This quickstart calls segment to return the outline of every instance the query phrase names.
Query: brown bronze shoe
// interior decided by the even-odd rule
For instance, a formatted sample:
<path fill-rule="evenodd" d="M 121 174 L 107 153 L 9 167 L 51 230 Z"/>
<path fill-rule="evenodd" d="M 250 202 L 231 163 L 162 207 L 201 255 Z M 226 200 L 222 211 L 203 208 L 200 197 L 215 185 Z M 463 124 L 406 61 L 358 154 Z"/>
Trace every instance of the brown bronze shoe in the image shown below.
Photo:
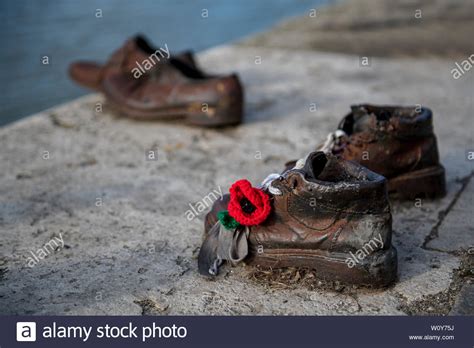
<path fill-rule="evenodd" d="M 224 260 L 234 263 L 242 259 L 247 263 L 269 268 L 292 267 L 313 268 L 321 279 L 334 280 L 354 284 L 372 286 L 386 286 L 395 280 L 397 272 L 397 250 L 391 245 L 392 223 L 390 209 L 387 197 L 385 178 L 353 162 L 320 152 L 314 152 L 307 157 L 302 168 L 286 170 L 280 177 L 262 186 L 264 190 L 270 197 L 272 208 L 268 218 L 261 224 L 250 226 L 240 226 L 232 230 L 225 229 L 221 220 L 217 221 L 206 234 L 198 259 L 200 273 L 208 275 L 217 273 L 218 266 Z M 225 208 L 227 203 L 230 212 L 230 196 L 226 195 L 222 201 L 214 206 L 208 216 L 216 216 L 216 210 Z M 244 199 L 240 202 L 247 207 L 243 209 L 251 213 L 248 200 Z"/>
<path fill-rule="evenodd" d="M 166 120 L 184 118 L 187 123 L 202 126 L 221 126 L 234 125 L 241 122 L 243 110 L 243 93 L 241 83 L 235 74 L 227 76 L 214 76 L 206 74 L 197 67 L 192 56 L 189 52 L 176 57 L 170 56 L 168 47 L 154 49 L 140 36 L 127 41 L 125 45 L 114 53 L 106 65 L 100 66 L 94 63 L 80 62 L 72 64 L 70 68 L 70 75 L 74 80 L 83 85 L 104 93 L 109 103 L 118 111 L 128 117 L 139 120 Z"/>
<path fill-rule="evenodd" d="M 242 121 L 243 105 L 243 92 L 239 79 L 236 74 L 219 77 L 209 77 L 197 70 L 181 63 L 171 58 L 168 63 L 159 68 L 162 73 L 179 75 L 179 81 L 166 81 L 162 79 L 156 79 L 153 74 L 143 76 L 136 80 L 133 76 L 122 74 L 110 74 L 105 77 L 103 83 L 103 91 L 109 103 L 122 113 L 131 118 L 139 120 L 167 120 L 183 118 L 190 124 L 209 127 L 235 125 Z"/>
<path fill-rule="evenodd" d="M 362 105 L 352 106 L 352 111 L 341 121 L 337 130 L 329 135 L 326 143 L 317 149 L 337 155 L 347 160 L 353 160 L 384 176 L 388 179 L 388 192 L 401 199 L 426 198 L 433 198 L 445 195 L 445 171 L 439 160 L 437 141 L 433 130 L 432 111 L 423 107 L 409 107 Z M 286 168 L 291 168 L 295 163 L 289 162 Z"/>
<path fill-rule="evenodd" d="M 141 63 L 150 58 L 155 52 L 159 51 L 159 49 L 152 47 L 146 38 L 140 34 L 127 40 L 124 45 L 114 52 L 105 64 L 101 64 L 90 61 L 79 61 L 71 63 L 69 67 L 69 75 L 75 82 L 82 86 L 98 91 L 102 91 L 102 81 L 105 75 L 112 73 L 122 73 L 131 75 L 135 72 L 138 73 L 144 71 L 144 74 L 149 73 L 167 61 L 161 60 L 148 71 L 140 70 Z M 187 51 L 173 57 L 175 59 L 196 69 L 198 68 L 191 51 Z M 174 75 L 169 76 L 161 73 L 160 77 L 165 78 L 172 81 L 180 76 Z M 164 56 L 169 55 L 169 51 L 161 50 Z M 156 58 L 165 58 L 160 55 Z"/>

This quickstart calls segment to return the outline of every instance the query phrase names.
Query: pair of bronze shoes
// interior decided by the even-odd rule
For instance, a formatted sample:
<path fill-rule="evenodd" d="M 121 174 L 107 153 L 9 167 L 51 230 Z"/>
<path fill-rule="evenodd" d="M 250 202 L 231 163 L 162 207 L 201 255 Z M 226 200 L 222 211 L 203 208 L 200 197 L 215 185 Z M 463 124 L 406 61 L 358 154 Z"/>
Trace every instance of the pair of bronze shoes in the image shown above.
<path fill-rule="evenodd" d="M 397 253 L 391 242 L 392 234 L 392 219 L 388 197 L 388 193 L 401 199 L 433 198 L 445 195 L 445 171 L 439 160 L 436 138 L 433 130 L 432 113 L 428 108 L 362 105 L 352 106 L 352 112 L 343 118 L 336 131 L 332 132 L 323 144 L 303 159 L 287 163 L 286 168 L 281 174 L 269 175 L 259 188 L 251 188 L 239 182 L 232 186 L 230 192 L 214 203 L 212 210 L 206 215 L 204 239 L 198 259 L 199 273 L 206 275 L 216 275 L 221 264 L 226 261 L 235 264 L 241 261 L 266 268 L 299 267 L 315 269 L 317 277 L 328 280 L 373 287 L 383 287 L 393 282 L 397 276 Z M 256 216 L 263 216 L 267 196 L 271 210 L 262 222 L 252 219 Z"/>
<path fill-rule="evenodd" d="M 171 55 L 167 46 L 158 48 L 152 47 L 143 36 L 136 36 L 126 41 L 124 45 L 115 52 L 104 65 L 86 61 L 75 62 L 70 65 L 69 72 L 72 79 L 82 86 L 101 92 L 105 95 L 109 104 L 120 113 L 128 117 L 139 120 L 160 120 L 183 119 L 190 124 L 207 127 L 228 126 L 240 123 L 242 119 L 243 105 L 243 92 L 241 84 L 237 75 L 217 76 L 207 74 L 198 67 L 191 52 L 184 52 L 175 56 Z"/>

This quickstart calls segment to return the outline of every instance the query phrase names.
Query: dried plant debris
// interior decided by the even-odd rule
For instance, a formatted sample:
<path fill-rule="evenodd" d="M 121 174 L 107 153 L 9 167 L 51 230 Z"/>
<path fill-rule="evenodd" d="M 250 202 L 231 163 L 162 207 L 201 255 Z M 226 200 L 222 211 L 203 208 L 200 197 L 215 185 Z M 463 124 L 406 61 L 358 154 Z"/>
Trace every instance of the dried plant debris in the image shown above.
<path fill-rule="evenodd" d="M 351 293 L 358 289 L 371 289 L 370 285 L 359 286 L 357 285 L 347 284 L 337 281 L 318 279 L 316 270 L 301 268 L 290 268 L 270 269 L 257 267 L 248 272 L 248 278 L 253 281 L 271 290 L 288 289 L 305 288 L 309 290 L 327 290 L 342 293 Z"/>
<path fill-rule="evenodd" d="M 461 264 L 460 268 L 456 270 L 453 276 L 453 279 L 448 289 L 445 290 L 436 294 L 424 296 L 421 300 L 414 301 L 410 303 L 404 303 L 398 308 L 409 315 L 448 315 L 452 308 L 461 289 L 465 283 L 474 283 L 474 256 L 467 253 L 464 253 L 461 258 Z"/>
<path fill-rule="evenodd" d="M 165 314 L 169 307 L 169 305 L 167 304 L 162 304 L 149 298 L 146 298 L 142 300 L 139 300 L 133 301 L 142 308 L 142 315 L 158 315 Z"/>

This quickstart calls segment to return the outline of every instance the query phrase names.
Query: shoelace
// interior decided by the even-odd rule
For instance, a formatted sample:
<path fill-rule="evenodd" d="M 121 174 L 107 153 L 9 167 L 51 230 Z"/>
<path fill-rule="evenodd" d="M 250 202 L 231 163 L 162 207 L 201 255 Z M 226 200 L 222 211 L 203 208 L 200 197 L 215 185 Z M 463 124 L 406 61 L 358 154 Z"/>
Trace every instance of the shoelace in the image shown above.
<path fill-rule="evenodd" d="M 334 146 L 338 144 L 340 139 L 348 135 L 343 131 L 344 130 L 338 129 L 336 131 L 329 133 L 325 142 L 319 151 L 323 151 L 325 153 L 332 153 Z"/>
<path fill-rule="evenodd" d="M 282 177 L 281 174 L 275 173 L 271 173 L 264 179 L 259 187 L 260 189 L 265 190 L 273 194 L 274 195 L 282 195 L 282 193 L 279 189 L 272 186 L 273 181 L 278 179 L 278 180 Z"/>

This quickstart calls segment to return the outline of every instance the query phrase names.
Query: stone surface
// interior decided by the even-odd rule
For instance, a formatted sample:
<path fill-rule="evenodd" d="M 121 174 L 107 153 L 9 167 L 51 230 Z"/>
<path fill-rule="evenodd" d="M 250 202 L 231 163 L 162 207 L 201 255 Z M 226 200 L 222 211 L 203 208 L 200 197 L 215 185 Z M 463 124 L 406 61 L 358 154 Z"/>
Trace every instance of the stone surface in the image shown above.
<path fill-rule="evenodd" d="M 439 56 L 464 59 L 474 52 L 474 43 L 472 39 L 474 28 L 474 2 L 469 0 L 452 1 L 448 0 L 359 0 L 355 1 L 342 1 L 332 6 L 308 10 L 306 15 L 279 24 L 273 30 L 256 35 L 244 40 L 243 45 L 260 46 L 290 49 L 307 49 L 331 52 L 349 53 L 364 56 L 395 56 L 404 57 L 408 56 L 425 57 Z"/>
<path fill-rule="evenodd" d="M 231 67 L 239 73 L 246 88 L 246 119 L 242 126 L 220 130 L 199 129 L 172 122 L 141 123 L 117 117 L 110 112 L 100 96 L 93 94 L 0 129 L 0 234 L 0 313 L 5 314 L 294 314 L 306 315 L 353 314 L 404 314 L 403 308 L 448 289 L 461 262 L 458 254 L 428 249 L 424 244 L 428 237 L 438 238 L 432 231 L 439 225 L 440 238 L 444 238 L 443 226 L 457 208 L 448 209 L 459 195 L 456 206 L 464 201 L 460 179 L 467 183 L 472 175 L 472 163 L 465 161 L 465 148 L 472 145 L 472 107 L 473 75 L 471 71 L 457 81 L 451 78 L 452 60 L 375 59 L 370 68 L 360 68 L 357 56 L 225 45 L 205 52 L 198 58 L 201 64 L 212 71 L 225 72 Z M 357 289 L 337 291 L 301 286 L 278 288 L 267 286 L 249 277 L 249 267 L 241 266 L 230 269 L 214 282 L 197 275 L 196 257 L 201 240 L 204 213 L 188 222 L 186 211 L 214 190 L 226 190 L 235 180 L 244 177 L 256 184 L 269 173 L 279 171 L 285 161 L 302 156 L 334 129 L 351 104 L 363 102 L 427 105 L 433 109 L 442 162 L 447 168 L 448 196 L 436 201 L 393 203 L 394 242 L 399 252 L 399 283 L 386 290 Z M 40 249 L 49 251 L 46 256 L 30 268 L 28 259 Z M 46 245 L 55 237 L 65 242 L 53 250 Z M 148 150 L 156 150 L 157 160 L 146 160 Z M 465 222 L 458 220 L 452 222 L 453 228 Z M 256 55 L 262 58 L 262 64 L 255 64 Z"/>
<path fill-rule="evenodd" d="M 437 233 L 438 237 L 430 241 L 427 245 L 428 248 L 446 251 L 467 250 L 471 249 L 474 253 L 474 181 L 471 180 L 461 194 L 438 229 Z"/>

